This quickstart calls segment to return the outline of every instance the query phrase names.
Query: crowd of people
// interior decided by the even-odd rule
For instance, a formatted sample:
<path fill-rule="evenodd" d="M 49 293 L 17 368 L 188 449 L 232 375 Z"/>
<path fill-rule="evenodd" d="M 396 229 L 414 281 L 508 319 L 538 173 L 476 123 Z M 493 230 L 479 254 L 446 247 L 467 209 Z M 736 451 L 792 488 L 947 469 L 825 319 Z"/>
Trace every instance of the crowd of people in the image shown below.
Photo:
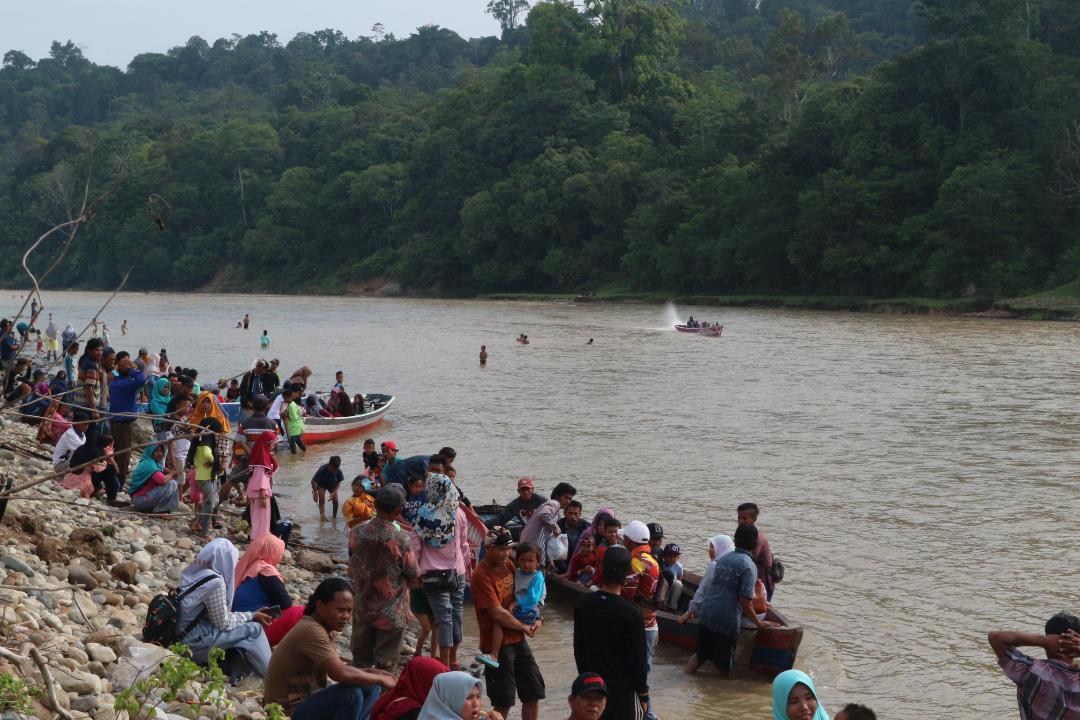
<path fill-rule="evenodd" d="M 312 371 L 304 366 L 281 382 L 278 360 L 260 361 L 242 377 L 201 388 L 197 369 L 172 366 L 166 353 L 115 351 L 104 337 L 92 337 L 81 347 L 70 324 L 59 333 L 50 314 L 43 344 L 31 324 L 0 321 L 0 366 L 5 372 L 4 395 L 54 448 L 53 461 L 65 487 L 144 513 L 170 513 L 185 499 L 197 508 L 191 529 L 207 543 L 181 576 L 178 627 L 195 660 L 206 663 L 213 648 L 226 650 L 226 671 L 235 681 L 251 673 L 264 679 L 264 700 L 281 704 L 294 720 L 307 718 L 480 720 L 483 689 L 493 708 L 485 717 L 502 720 L 519 701 L 523 720 L 536 720 L 547 688 L 528 641 L 543 629 L 547 573 L 585 588 L 575 603 L 573 649 L 577 673 L 568 700 L 571 720 L 655 718 L 648 681 L 658 635 L 657 610 L 677 611 L 680 624 L 697 620 L 697 648 L 685 669 L 693 673 L 710 661 L 724 674 L 732 672 L 740 630 L 769 627 L 768 606 L 784 573 L 758 524 L 760 509 L 750 502 L 736 508 L 736 530 L 709 539 L 707 568 L 694 593 L 684 593 L 680 544 L 667 542 L 661 525 L 634 520 L 623 525 L 612 508 L 600 508 L 588 522 L 574 486 L 559 482 L 545 498 L 530 477 L 517 480 L 517 496 L 484 523 L 458 485 L 454 449 L 400 458 L 396 442 L 364 441 L 363 470 L 350 480 L 351 495 L 340 504 L 338 492 L 345 479 L 340 456 L 331 456 L 310 481 L 322 518 L 342 512 L 348 526 L 349 578 L 327 578 L 302 605 L 290 597 L 280 567 L 289 535 L 272 496 L 277 436 L 288 437 L 290 452 L 303 452 L 303 418 L 364 413 L 364 396 L 348 396 L 341 371 L 326 402 L 305 391 Z M 1047 622 L 1044 634 L 994 632 L 988 640 L 1005 674 L 1016 684 L 1022 719 L 1070 718 L 1080 705 L 1080 671 L 1071 661 L 1080 654 L 1080 619 L 1060 612 Z M 796 669 L 777 675 L 772 686 L 773 720 L 828 720 L 813 679 Z M 243 555 L 227 538 L 213 538 L 219 504 L 235 492 L 247 507 L 249 543 Z M 479 632 L 479 653 L 471 672 L 462 672 L 465 587 L 471 591 Z M 139 402 L 147 403 L 155 437 L 133 465 L 135 423 Z M 876 720 L 874 712 L 861 704 L 848 704 L 834 720 Z M 351 624 L 351 662 L 339 658 L 333 636 Z M 243 416 L 234 431 L 220 403 L 240 401 Z M 53 373 L 34 367 L 29 352 L 64 365 Z M 1048 659 L 1033 659 L 1018 648 L 1042 647 Z M 414 617 L 420 626 L 411 646 L 406 631 Z"/>

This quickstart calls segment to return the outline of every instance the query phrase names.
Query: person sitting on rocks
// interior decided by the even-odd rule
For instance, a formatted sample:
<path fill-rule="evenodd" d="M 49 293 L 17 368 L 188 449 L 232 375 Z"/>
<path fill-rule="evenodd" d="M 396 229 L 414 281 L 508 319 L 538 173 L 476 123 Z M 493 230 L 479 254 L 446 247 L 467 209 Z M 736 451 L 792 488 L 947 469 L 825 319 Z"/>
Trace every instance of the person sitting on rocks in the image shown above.
<path fill-rule="evenodd" d="M 481 680 L 465 672 L 456 671 L 439 674 L 433 682 L 432 689 L 418 715 L 418 720 L 477 720 L 485 716 L 489 720 L 503 720 L 503 715 L 492 709 L 485 714 L 482 710 Z"/>
<path fill-rule="evenodd" d="M 353 615 L 353 598 L 349 583 L 344 579 L 331 577 L 322 581 L 311 595 L 305 608 L 305 616 L 274 649 L 264 687 L 264 704 L 279 703 L 293 720 L 321 720 L 328 717 L 337 720 L 366 720 L 376 700 L 383 690 L 395 687 L 396 679 L 390 672 L 373 669 L 361 669 L 347 665 L 338 654 L 332 633 L 341 631 Z M 327 686 L 327 678 L 334 680 L 335 684 Z"/>
<path fill-rule="evenodd" d="M 165 467 L 166 449 L 164 443 L 146 448 L 139 463 L 133 470 L 126 490 L 131 497 L 132 506 L 136 511 L 146 513 L 171 513 L 179 507 L 179 490 L 176 478 L 176 471 Z"/>
<path fill-rule="evenodd" d="M 303 618 L 303 606 L 295 605 L 285 586 L 284 580 L 277 567 L 283 558 L 286 547 L 281 539 L 271 534 L 264 534 L 252 541 L 236 565 L 235 576 L 236 589 L 232 605 L 233 612 L 255 611 L 276 607 L 281 613 L 265 630 L 270 646 L 275 647 L 290 629 Z"/>
<path fill-rule="evenodd" d="M 181 634 L 179 641 L 190 649 L 194 662 L 207 663 L 211 649 L 217 647 L 229 652 L 229 679 L 235 683 L 252 672 L 262 677 L 266 677 L 271 651 L 264 629 L 273 621 L 266 612 L 230 612 L 234 593 L 234 580 L 239 552 L 233 544 L 224 538 L 216 538 L 205 546 L 182 573 L 178 589 L 182 593 L 191 590 L 180 600 L 180 611 L 177 624 Z"/>
<path fill-rule="evenodd" d="M 393 689 L 381 695 L 372 709 L 369 720 L 417 720 L 420 711 L 431 691 L 435 677 L 450 670 L 438 660 L 430 657 L 416 656 L 406 664 Z"/>

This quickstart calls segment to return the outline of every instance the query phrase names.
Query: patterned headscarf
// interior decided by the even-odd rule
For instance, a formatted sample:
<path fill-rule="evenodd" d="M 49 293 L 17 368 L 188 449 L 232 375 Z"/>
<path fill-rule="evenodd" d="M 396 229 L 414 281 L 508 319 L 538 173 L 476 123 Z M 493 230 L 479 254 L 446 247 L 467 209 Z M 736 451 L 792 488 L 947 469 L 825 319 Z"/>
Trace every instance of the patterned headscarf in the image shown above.
<path fill-rule="evenodd" d="M 447 475 L 440 473 L 429 473 L 426 491 L 426 502 L 419 508 L 414 530 L 421 541 L 435 548 L 441 547 L 454 540 L 456 516 L 461 495 Z"/>

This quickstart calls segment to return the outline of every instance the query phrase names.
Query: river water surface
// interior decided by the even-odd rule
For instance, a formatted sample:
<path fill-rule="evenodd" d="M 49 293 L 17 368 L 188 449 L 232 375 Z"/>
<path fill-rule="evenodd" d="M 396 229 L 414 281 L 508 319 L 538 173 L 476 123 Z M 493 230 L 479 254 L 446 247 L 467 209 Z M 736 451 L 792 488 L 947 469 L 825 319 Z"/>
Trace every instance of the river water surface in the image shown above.
<path fill-rule="evenodd" d="M 997 668 L 984 638 L 989 629 L 1039 630 L 1054 611 L 1079 609 L 1069 588 L 1078 578 L 1066 543 L 1075 526 L 1078 416 L 1077 325 L 681 306 L 679 314 L 723 321 L 728 326 L 721 340 L 674 333 L 666 309 L 654 306 L 205 295 L 122 295 L 103 314 L 117 349 L 167 348 L 174 365 L 198 367 L 202 382 L 242 372 L 260 354 L 258 336 L 266 328 L 285 373 L 306 363 L 315 370 L 312 387 L 329 387 L 335 370 L 344 369 L 349 392 L 389 392 L 398 398 L 389 419 L 370 433 L 378 440 L 395 439 L 405 455 L 428 454 L 447 444 L 458 449 L 459 481 L 476 503 L 513 498 L 515 477 L 532 474 L 544 492 L 563 479 L 575 484 L 589 516 L 600 504 L 617 506 L 621 518 L 661 522 L 690 570 L 704 569 L 708 536 L 734 530 L 736 504 L 753 500 L 763 508 L 759 525 L 789 570 L 774 602 L 807 630 L 798 665 L 815 676 L 824 706 L 832 713 L 848 702 L 863 702 L 892 719 L 1015 717 L 1015 693 Z M 650 681 L 661 718 L 768 718 L 770 704 L 768 683 L 680 673 L 685 654 L 661 647 Z M 332 453 L 344 456 L 347 477 L 361 470 L 359 440 L 312 447 L 305 458 L 285 457 L 277 483 L 285 511 L 303 524 L 305 536 L 321 543 L 344 544 L 343 523 L 320 525 L 307 488 L 312 471 Z M 546 612 L 549 621 L 533 644 L 549 687 L 542 718 L 562 718 L 573 667 L 569 608 L 553 597 Z M 59 323 L 86 323 L 105 296 L 87 293 L 49 293 L 45 298 Z M 250 331 L 234 329 L 245 311 L 253 317 Z M 488 367 L 478 367 L 479 345 L 489 348 Z M 522 331 L 531 337 L 528 347 L 513 342 Z M 126 338 L 118 336 L 124 318 L 131 328 Z M 471 656 L 475 629 L 465 642 Z"/>

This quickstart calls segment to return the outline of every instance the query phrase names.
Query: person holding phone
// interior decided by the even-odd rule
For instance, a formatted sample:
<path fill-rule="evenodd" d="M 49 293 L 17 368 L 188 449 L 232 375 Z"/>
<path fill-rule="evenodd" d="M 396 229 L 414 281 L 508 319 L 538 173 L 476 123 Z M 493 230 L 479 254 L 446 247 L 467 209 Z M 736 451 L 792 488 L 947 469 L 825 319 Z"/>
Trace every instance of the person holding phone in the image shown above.
<path fill-rule="evenodd" d="M 303 607 L 295 605 L 285 586 L 284 580 L 278 568 L 285 551 L 285 543 L 275 535 L 264 534 L 252 541 L 236 565 L 235 574 L 236 591 L 232 606 L 233 612 L 252 611 L 261 611 L 274 620 L 266 628 L 267 639 L 271 647 L 276 646 L 288 631 L 299 622 L 303 615 Z"/>

